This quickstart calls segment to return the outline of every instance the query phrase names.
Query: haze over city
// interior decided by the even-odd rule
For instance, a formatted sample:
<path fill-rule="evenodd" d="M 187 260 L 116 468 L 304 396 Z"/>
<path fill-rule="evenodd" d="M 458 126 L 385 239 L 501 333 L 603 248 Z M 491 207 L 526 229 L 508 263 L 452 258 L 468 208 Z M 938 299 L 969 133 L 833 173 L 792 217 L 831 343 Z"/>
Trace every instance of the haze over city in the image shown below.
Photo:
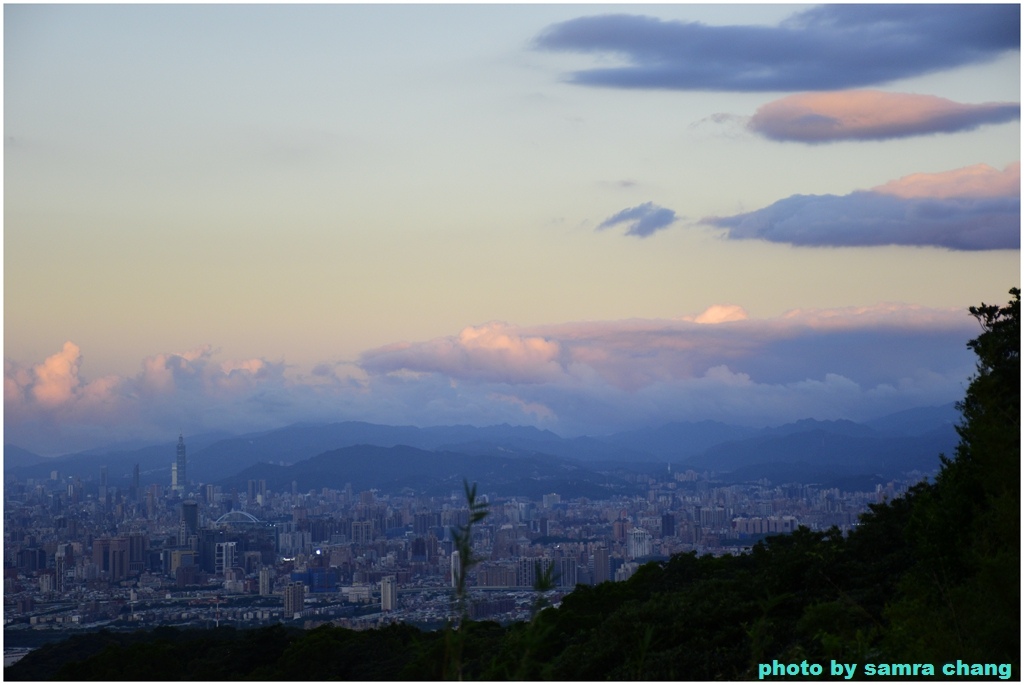
<path fill-rule="evenodd" d="M 524 6 L 336 5 L 9 5 L 4 8 L 5 108 L 5 441 L 47 456 L 123 441 L 166 441 L 207 431 L 255 432 L 299 421 L 359 420 L 395 424 L 530 424 L 566 435 L 599 434 L 674 421 L 717 420 L 756 426 L 805 418 L 861 420 L 961 399 L 975 364 L 965 344 L 979 332 L 967 306 L 1002 302 L 1020 277 L 1019 5 L 528 5 Z"/>

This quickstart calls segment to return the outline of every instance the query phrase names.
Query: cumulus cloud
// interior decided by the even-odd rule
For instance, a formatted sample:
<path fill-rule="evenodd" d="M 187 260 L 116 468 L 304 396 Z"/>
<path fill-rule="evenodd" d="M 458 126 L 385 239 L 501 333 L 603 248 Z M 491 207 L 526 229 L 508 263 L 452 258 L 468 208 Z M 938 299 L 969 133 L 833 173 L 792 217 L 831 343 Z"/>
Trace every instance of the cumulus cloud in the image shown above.
<path fill-rule="evenodd" d="M 393 373 L 403 370 L 424 373 L 441 373 L 455 379 L 470 378 L 512 383 L 534 383 L 547 381 L 561 373 L 559 344 L 541 336 L 525 336 L 506 323 L 492 322 L 478 327 L 468 326 L 457 335 L 418 344 L 401 343 L 365 352 L 361 358 L 361 367 L 373 373 Z"/>
<path fill-rule="evenodd" d="M 5 441 L 46 453 L 62 453 L 128 439 L 172 440 L 181 428 L 188 434 L 212 430 L 243 432 L 269 429 L 299 421 L 359 420 L 406 425 L 511 423 L 541 426 L 565 435 L 598 434 L 672 421 L 713 419 L 756 426 L 808 417 L 862 419 L 916 406 L 939 404 L 959 399 L 975 365 L 965 342 L 977 334 L 976 322 L 965 311 L 932 309 L 895 304 L 824 310 L 795 310 L 771 319 L 752 319 L 736 304 L 717 304 L 681 318 L 577 322 L 528 327 L 494 321 L 436 339 L 390 345 L 363 353 L 356 364 L 359 380 L 339 375 L 343 364 L 323 362 L 307 377 L 286 374 L 286 364 L 260 359 L 218 361 L 208 346 L 189 353 L 151 355 L 132 377 L 83 378 L 80 351 L 73 343 L 35 365 L 5 360 Z"/>
<path fill-rule="evenodd" d="M 79 384 L 78 372 L 81 356 L 78 346 L 69 341 L 64 344 L 61 352 L 50 356 L 42 363 L 35 366 L 33 370 L 35 378 L 31 386 L 31 392 L 36 401 L 45 406 L 54 406 L 68 401 Z"/>
<path fill-rule="evenodd" d="M 673 210 L 661 207 L 650 202 L 633 207 L 625 209 L 606 219 L 596 229 L 603 230 L 622 224 L 628 225 L 625 235 L 631 235 L 643 238 L 651 235 L 659 230 L 665 229 L 677 220 L 677 216 Z"/>
<path fill-rule="evenodd" d="M 937 133 L 949 133 L 974 129 L 982 125 L 1016 120 L 1020 118 L 1020 103 L 988 103 L 973 105 L 959 103 L 935 96 L 865 90 L 820 93 L 802 93 L 781 98 L 760 107 L 747 124 L 750 130 L 773 140 L 815 143 L 849 140 L 879 140 Z"/>
<path fill-rule="evenodd" d="M 5 359 L 5 441 L 22 441 L 44 453 L 71 451 L 117 440 L 148 438 L 189 424 L 197 431 L 228 428 L 254 430 L 263 427 L 261 421 L 292 401 L 295 394 L 284 379 L 284 364 L 260 359 L 232 360 L 217 364 L 211 362 L 213 354 L 209 345 L 183 353 L 160 353 L 143 359 L 138 374 L 129 377 L 109 376 L 86 380 L 81 377 L 82 355 L 77 345 L 69 340 L 59 352 L 30 367 Z"/>
<path fill-rule="evenodd" d="M 754 239 L 804 246 L 873 246 L 890 245 L 933 246 L 956 250 L 1020 249 L 1019 164 L 1009 166 L 1003 173 L 980 166 L 936 174 L 913 175 L 868 191 L 859 191 L 844 195 L 795 195 L 753 212 L 725 217 L 707 217 L 701 223 L 726 230 L 726 237 L 733 240 Z"/>
<path fill-rule="evenodd" d="M 423 422 L 436 410 L 452 417 L 461 405 L 472 415 L 505 416 L 505 421 L 535 423 L 556 430 L 594 434 L 634 425 L 648 425 L 662 421 L 711 419 L 759 423 L 808 416 L 819 418 L 863 418 L 922 404 L 938 404 L 959 398 L 973 363 L 963 343 L 977 332 L 973 320 L 962 312 L 890 304 L 834 310 L 794 310 L 774 319 L 752 320 L 736 305 L 712 305 L 703 313 L 674 320 L 638 320 L 572 323 L 526 328 L 504 325 L 504 335 L 520 338 L 541 338 L 559 346 L 559 367 L 547 367 L 548 377 L 542 382 L 497 381 L 499 374 L 476 363 L 446 373 L 458 336 L 388 348 L 388 366 L 376 369 L 377 354 L 364 354 L 373 392 L 387 386 L 392 403 L 405 396 L 405 408 Z M 429 397 L 435 406 L 425 409 Z"/>
<path fill-rule="evenodd" d="M 1003 52 L 1020 49 L 1020 5 L 869 5 L 826 5 L 799 12 L 778 26 L 711 26 L 696 22 L 665 21 L 637 15 L 610 15 L 583 17 L 552 25 L 535 38 L 535 47 L 545 50 L 609 54 L 624 58 L 626 65 L 585 69 L 570 74 L 569 81 L 581 85 L 628 88 L 728 91 L 798 91 L 858 88 L 989 60 Z"/>

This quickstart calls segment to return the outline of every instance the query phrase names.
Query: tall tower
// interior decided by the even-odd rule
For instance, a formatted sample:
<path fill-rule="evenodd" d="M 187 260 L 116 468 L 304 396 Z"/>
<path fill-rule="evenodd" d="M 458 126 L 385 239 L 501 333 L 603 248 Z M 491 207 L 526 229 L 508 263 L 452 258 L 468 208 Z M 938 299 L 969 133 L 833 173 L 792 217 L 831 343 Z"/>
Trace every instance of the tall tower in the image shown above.
<path fill-rule="evenodd" d="M 184 492 L 187 484 L 186 467 L 187 469 L 186 447 L 183 438 L 183 434 L 180 433 L 177 445 L 176 467 L 177 479 L 176 484 L 178 490 Z"/>
<path fill-rule="evenodd" d="M 392 575 L 381 578 L 381 611 L 393 611 L 397 609 L 398 602 L 397 587 L 397 577 Z"/>
<path fill-rule="evenodd" d="M 458 588 L 459 584 L 459 577 L 462 572 L 462 568 L 460 554 L 458 551 L 452 551 L 450 560 L 451 576 L 451 586 L 454 588 Z"/>

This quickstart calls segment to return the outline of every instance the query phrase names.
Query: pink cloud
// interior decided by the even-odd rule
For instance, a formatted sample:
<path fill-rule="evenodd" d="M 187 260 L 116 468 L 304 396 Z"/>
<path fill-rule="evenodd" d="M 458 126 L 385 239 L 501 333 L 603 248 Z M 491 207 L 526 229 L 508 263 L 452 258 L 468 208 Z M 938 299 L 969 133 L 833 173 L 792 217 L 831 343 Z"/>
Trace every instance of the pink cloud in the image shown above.
<path fill-rule="evenodd" d="M 749 318 L 747 313 L 744 308 L 737 305 L 712 305 L 703 312 L 695 317 L 684 317 L 684 320 L 691 320 L 696 323 L 707 324 L 713 324 L 745 320 Z"/>
<path fill-rule="evenodd" d="M 1012 121 L 1020 118 L 1020 103 L 996 102 L 973 105 L 959 103 L 936 96 L 866 90 L 803 93 L 787 96 L 760 107 L 747 124 L 751 130 L 773 140 L 813 143 L 847 140 L 878 140 L 928 134 L 971 130 L 985 124 Z"/>
<path fill-rule="evenodd" d="M 871 191 L 907 199 L 912 198 L 982 198 L 1019 197 L 1021 180 L 1020 171 L 1020 161 L 1007 165 L 1004 170 L 1000 171 L 986 164 L 978 164 L 950 171 L 935 173 L 920 173 L 912 174 L 876 187 Z"/>
<path fill-rule="evenodd" d="M 81 356 L 78 346 L 68 340 L 60 352 L 50 356 L 42 363 L 35 366 L 33 372 L 35 377 L 31 386 L 32 395 L 39 404 L 52 407 L 66 402 L 72 398 L 73 394 L 79 383 L 78 373 Z"/>
<path fill-rule="evenodd" d="M 537 335 L 526 335 L 506 323 L 492 322 L 479 326 L 471 326 L 462 330 L 458 335 L 415 344 L 406 343 L 387 346 L 366 352 L 361 356 L 361 367 L 375 373 L 390 373 L 400 371 L 445 373 L 456 379 L 465 377 L 484 378 L 491 381 L 520 383 L 543 382 L 561 374 L 559 359 L 561 352 L 558 343 Z"/>

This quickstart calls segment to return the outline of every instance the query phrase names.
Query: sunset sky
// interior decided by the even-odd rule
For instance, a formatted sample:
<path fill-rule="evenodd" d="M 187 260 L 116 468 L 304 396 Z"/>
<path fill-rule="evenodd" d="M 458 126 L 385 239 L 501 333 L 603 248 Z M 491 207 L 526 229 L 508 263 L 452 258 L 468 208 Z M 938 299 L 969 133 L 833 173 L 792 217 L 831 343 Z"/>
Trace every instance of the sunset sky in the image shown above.
<path fill-rule="evenodd" d="M 530 424 L 566 435 L 599 434 L 674 421 L 711 419 L 757 426 L 805 418 L 858 420 L 961 399 L 975 361 L 964 344 L 980 330 L 965 309 L 981 302 L 1004 304 L 1020 279 L 1020 5 L 4 5 L 4 440 L 48 456 L 124 440 L 166 441 L 211 430 L 257 431 L 301 421 L 361 420 L 397 424 Z"/>

